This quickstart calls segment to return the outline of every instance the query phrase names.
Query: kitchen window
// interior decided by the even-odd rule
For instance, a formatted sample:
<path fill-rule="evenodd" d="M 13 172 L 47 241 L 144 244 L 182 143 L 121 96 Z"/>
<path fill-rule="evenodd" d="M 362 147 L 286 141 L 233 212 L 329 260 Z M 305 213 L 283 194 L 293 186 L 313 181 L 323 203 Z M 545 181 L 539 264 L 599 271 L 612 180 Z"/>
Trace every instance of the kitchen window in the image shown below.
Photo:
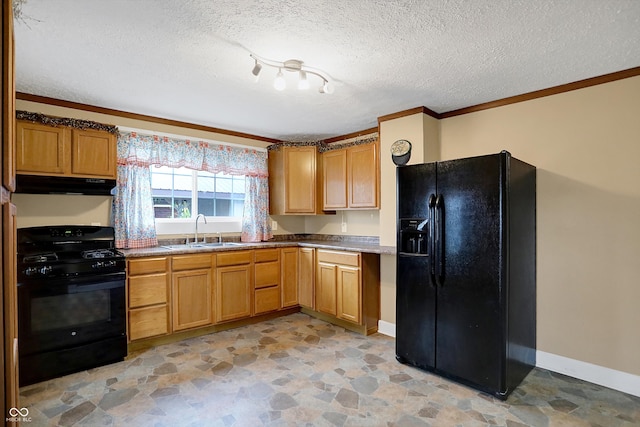
<path fill-rule="evenodd" d="M 151 188 L 153 200 L 154 215 L 156 219 L 177 219 L 194 218 L 199 214 L 203 214 L 208 217 L 222 217 L 241 218 L 243 213 L 245 194 L 245 177 L 241 175 L 230 175 L 223 172 L 215 173 L 204 171 L 198 171 L 184 167 L 174 168 L 163 166 L 151 166 Z"/>

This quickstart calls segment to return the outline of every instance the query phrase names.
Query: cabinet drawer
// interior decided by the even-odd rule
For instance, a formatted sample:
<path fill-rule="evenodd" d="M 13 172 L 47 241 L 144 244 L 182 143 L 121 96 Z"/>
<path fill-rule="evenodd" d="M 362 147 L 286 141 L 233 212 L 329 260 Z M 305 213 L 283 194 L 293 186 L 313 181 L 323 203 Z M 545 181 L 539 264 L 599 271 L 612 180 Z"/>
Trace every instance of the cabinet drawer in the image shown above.
<path fill-rule="evenodd" d="M 176 271 L 198 269 L 211 268 L 212 264 L 212 254 L 201 254 L 199 255 L 194 255 L 174 256 L 172 259 L 172 270 Z"/>
<path fill-rule="evenodd" d="M 129 311 L 129 338 L 131 341 L 144 338 L 165 334 L 169 332 L 168 324 L 167 305 L 150 307 L 132 310 Z"/>
<path fill-rule="evenodd" d="M 335 251 L 317 250 L 317 261 L 335 264 L 345 265 L 359 267 L 360 263 L 360 254 L 358 253 Z"/>
<path fill-rule="evenodd" d="M 265 263 L 255 264 L 255 288 L 261 288 L 269 286 L 278 285 L 280 281 L 280 262 L 269 262 Z"/>
<path fill-rule="evenodd" d="M 167 257 L 159 257 L 157 258 L 153 258 L 133 259 L 128 261 L 128 275 L 135 275 L 157 273 L 163 273 L 167 271 Z"/>
<path fill-rule="evenodd" d="M 278 261 L 279 257 L 279 249 L 263 249 L 255 251 L 255 263 L 274 261 Z"/>
<path fill-rule="evenodd" d="M 129 277 L 129 307 L 132 308 L 164 303 L 167 303 L 167 293 L 168 273 Z"/>
<path fill-rule="evenodd" d="M 279 286 L 273 286 L 267 288 L 257 289 L 255 292 L 255 304 L 254 313 L 258 314 L 270 311 L 278 310 L 280 307 L 280 290 Z"/>
<path fill-rule="evenodd" d="M 251 263 L 253 256 L 253 251 L 234 251 L 230 252 L 218 253 L 216 256 L 217 261 L 216 266 L 225 266 L 234 265 L 247 264 Z"/>

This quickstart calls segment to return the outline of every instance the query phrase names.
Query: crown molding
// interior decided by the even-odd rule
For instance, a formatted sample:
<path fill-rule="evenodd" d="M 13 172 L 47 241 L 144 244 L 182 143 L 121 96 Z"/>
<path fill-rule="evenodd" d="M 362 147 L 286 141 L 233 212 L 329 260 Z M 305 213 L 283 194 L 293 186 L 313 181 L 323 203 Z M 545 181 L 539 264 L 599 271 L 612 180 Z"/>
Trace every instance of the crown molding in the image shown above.
<path fill-rule="evenodd" d="M 640 75 L 640 67 L 633 68 L 595 77 L 574 82 L 540 90 L 484 103 L 439 114 L 441 119 L 447 118 L 471 113 L 513 104 L 572 91 L 615 81 L 637 76 Z"/>
<path fill-rule="evenodd" d="M 275 143 L 279 140 L 271 138 L 224 129 L 207 126 L 186 122 L 146 115 L 128 112 L 69 101 L 62 100 L 43 96 L 28 94 L 20 92 L 16 92 L 16 99 L 75 109 L 126 118 L 191 129 L 250 139 L 262 141 L 270 143 Z"/>

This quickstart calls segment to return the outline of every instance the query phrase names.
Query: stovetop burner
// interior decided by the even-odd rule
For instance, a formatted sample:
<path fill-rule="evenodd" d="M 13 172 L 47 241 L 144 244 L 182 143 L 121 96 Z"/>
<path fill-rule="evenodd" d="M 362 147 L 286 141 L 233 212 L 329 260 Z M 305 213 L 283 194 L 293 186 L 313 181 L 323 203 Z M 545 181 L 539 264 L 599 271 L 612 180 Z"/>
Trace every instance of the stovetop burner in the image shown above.
<path fill-rule="evenodd" d="M 28 255 L 23 258 L 23 263 L 38 263 L 47 262 L 58 261 L 58 255 L 55 253 L 47 253 L 43 254 L 40 254 Z"/>
<path fill-rule="evenodd" d="M 82 251 L 81 255 L 83 259 L 107 258 L 118 257 L 122 255 L 118 252 L 110 249 L 97 249 L 93 250 Z"/>

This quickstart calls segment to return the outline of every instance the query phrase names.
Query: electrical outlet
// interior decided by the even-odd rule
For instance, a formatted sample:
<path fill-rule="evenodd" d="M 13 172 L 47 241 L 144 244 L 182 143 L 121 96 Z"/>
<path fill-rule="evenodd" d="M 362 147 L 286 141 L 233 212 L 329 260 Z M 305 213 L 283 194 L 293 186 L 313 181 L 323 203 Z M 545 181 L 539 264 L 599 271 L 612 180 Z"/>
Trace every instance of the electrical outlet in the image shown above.
<path fill-rule="evenodd" d="M 345 222 L 344 221 L 341 225 L 341 231 L 344 232 L 342 233 L 347 232 L 347 223 Z"/>
<path fill-rule="evenodd" d="M 275 231 L 278 229 L 278 225 L 277 221 L 273 220 L 272 221 L 272 230 Z"/>

